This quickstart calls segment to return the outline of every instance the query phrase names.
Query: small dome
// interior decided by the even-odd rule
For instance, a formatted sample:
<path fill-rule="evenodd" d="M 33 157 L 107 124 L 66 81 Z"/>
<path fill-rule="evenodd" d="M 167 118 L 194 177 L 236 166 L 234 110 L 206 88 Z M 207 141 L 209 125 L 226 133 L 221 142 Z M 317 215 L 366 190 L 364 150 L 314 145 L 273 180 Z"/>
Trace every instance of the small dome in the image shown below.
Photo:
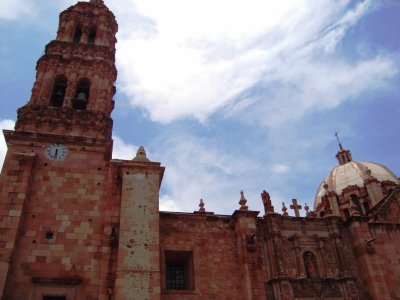
<path fill-rule="evenodd" d="M 349 186 L 356 185 L 360 187 L 364 187 L 364 181 L 370 178 L 371 176 L 380 182 L 387 181 L 391 181 L 399 185 L 400 182 L 396 175 L 387 168 L 379 163 L 366 162 L 349 161 L 334 168 L 319 186 L 316 195 L 314 205 L 314 210 L 321 202 L 321 197 L 324 196 L 327 191 L 329 192 L 333 191 L 338 195 L 342 194 L 343 189 Z"/>

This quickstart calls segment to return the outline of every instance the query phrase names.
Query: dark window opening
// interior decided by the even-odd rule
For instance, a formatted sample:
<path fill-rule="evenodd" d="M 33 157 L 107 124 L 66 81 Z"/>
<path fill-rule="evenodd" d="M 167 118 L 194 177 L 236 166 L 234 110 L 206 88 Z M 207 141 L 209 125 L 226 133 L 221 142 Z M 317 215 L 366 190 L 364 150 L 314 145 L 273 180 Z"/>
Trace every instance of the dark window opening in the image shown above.
<path fill-rule="evenodd" d="M 78 83 L 76 90 L 76 93 L 75 98 L 73 101 L 73 108 L 79 110 L 86 110 L 89 97 L 90 85 L 88 80 L 86 79 L 81 79 Z"/>
<path fill-rule="evenodd" d="M 357 209 L 361 216 L 362 214 L 363 216 L 363 213 L 359 199 L 357 196 L 358 195 L 352 194 L 349 196 L 351 197 L 351 201 L 356 205 Z"/>
<path fill-rule="evenodd" d="M 67 300 L 66 296 L 43 296 L 43 300 Z"/>
<path fill-rule="evenodd" d="M 303 254 L 303 256 L 306 273 L 307 278 L 319 278 L 320 276 L 319 274 L 317 261 L 315 256 L 312 252 L 308 251 Z"/>
<path fill-rule="evenodd" d="M 364 209 L 366 214 L 369 213 L 370 209 L 369 203 L 367 201 L 363 203 Z"/>
<path fill-rule="evenodd" d="M 350 212 L 348 208 L 344 208 L 343 210 L 345 217 L 346 220 L 350 218 Z"/>
<path fill-rule="evenodd" d="M 54 83 L 53 92 L 50 102 L 50 106 L 58 107 L 62 107 L 66 91 L 67 85 L 67 81 L 65 77 L 64 76 L 60 76 L 58 77 L 57 77 Z"/>
<path fill-rule="evenodd" d="M 73 40 L 74 43 L 79 43 L 81 39 L 82 35 L 82 30 L 80 26 L 78 26 L 75 31 L 74 37 Z"/>
<path fill-rule="evenodd" d="M 48 231 L 47 233 L 46 231 L 45 238 L 47 240 L 52 240 L 54 237 L 54 232 L 50 231 Z"/>
<path fill-rule="evenodd" d="M 186 251 L 165 251 L 166 269 L 166 288 L 173 290 L 188 290 L 194 288 L 193 271 L 193 257 L 192 252 Z"/>
<path fill-rule="evenodd" d="M 167 264 L 167 289 L 184 290 L 186 286 L 185 283 L 185 267 L 184 263 L 178 263 L 174 264 L 170 263 L 171 264 Z"/>
<path fill-rule="evenodd" d="M 96 35 L 96 28 L 91 28 L 89 32 L 88 38 L 88 42 L 89 44 L 93 44 L 95 43 Z"/>

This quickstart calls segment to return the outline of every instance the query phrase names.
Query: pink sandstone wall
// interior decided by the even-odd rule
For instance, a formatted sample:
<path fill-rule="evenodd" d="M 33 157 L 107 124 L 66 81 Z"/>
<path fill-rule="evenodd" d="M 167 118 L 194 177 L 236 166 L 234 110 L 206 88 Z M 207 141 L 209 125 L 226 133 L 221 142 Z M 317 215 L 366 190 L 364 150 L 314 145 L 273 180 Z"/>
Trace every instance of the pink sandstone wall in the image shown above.
<path fill-rule="evenodd" d="M 230 221 L 230 217 L 214 216 L 195 214 L 160 213 L 160 237 L 161 259 L 162 281 L 162 299 L 169 300 L 199 299 L 238 300 L 243 299 L 241 295 L 242 292 L 241 287 L 242 282 L 241 265 L 242 261 L 238 254 L 236 237 L 234 227 Z M 167 291 L 165 279 L 165 250 L 184 251 L 193 251 L 194 273 L 194 289 L 189 291 Z"/>

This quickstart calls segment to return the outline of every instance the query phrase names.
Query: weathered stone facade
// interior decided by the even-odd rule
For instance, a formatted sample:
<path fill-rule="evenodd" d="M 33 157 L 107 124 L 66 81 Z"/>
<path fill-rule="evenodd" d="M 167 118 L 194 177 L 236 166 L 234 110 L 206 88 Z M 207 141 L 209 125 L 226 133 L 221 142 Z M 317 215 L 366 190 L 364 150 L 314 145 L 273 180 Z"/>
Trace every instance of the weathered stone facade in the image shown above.
<path fill-rule="evenodd" d="M 245 196 L 241 191 L 238 209 L 231 215 L 219 215 L 206 211 L 202 200 L 198 213 L 159 212 L 159 191 L 165 168 L 148 159 L 142 146 L 133 160 L 111 160 L 112 144 L 111 134 L 114 87 L 116 72 L 114 61 L 117 24 L 113 15 L 101 0 L 86 2 L 79 2 L 62 13 L 56 40 L 51 42 L 37 64 L 37 76 L 30 101 L 19 110 L 15 131 L 4 131 L 8 150 L 0 178 L 0 296 L 2 300 L 90 300 L 227 299 L 400 299 L 400 187 L 397 179 L 380 181 L 369 172 L 358 187 L 350 184 L 340 193 L 328 190 L 328 182 L 321 185 L 326 190 L 319 201 L 315 213 L 306 207 L 306 218 L 298 215 L 299 206 L 294 199 L 291 207 L 297 216 L 290 217 L 285 206 L 282 215 L 276 213 L 266 190 L 261 195 L 265 215 L 249 210 Z M 341 149 L 341 164 L 351 163 L 350 151 Z M 369 209 L 358 209 L 357 204 L 369 203 Z M 342 212 L 349 208 L 349 217 Z"/>

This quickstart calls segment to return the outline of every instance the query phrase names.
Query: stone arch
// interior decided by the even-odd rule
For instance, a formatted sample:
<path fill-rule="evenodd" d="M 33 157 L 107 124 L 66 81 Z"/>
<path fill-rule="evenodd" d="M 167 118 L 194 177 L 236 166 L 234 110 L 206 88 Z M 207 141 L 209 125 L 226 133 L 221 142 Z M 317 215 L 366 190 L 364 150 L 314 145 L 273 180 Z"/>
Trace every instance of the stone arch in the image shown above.
<path fill-rule="evenodd" d="M 73 39 L 74 44 L 75 43 L 79 43 L 81 40 L 83 32 L 82 29 L 82 25 L 79 23 L 78 23 L 75 28 Z"/>
<path fill-rule="evenodd" d="M 97 32 L 97 28 L 96 26 L 92 24 L 93 25 L 89 26 L 88 37 L 88 43 L 91 44 L 95 44 Z"/>
<path fill-rule="evenodd" d="M 73 101 L 73 108 L 79 110 L 86 110 L 88 104 L 90 92 L 90 83 L 89 79 L 85 78 L 81 78 L 77 83 L 76 88 L 75 97 Z"/>
<path fill-rule="evenodd" d="M 56 76 L 53 85 L 53 91 L 49 102 L 49 106 L 58 107 L 62 107 L 63 105 L 67 87 L 67 78 L 62 74 Z"/>

